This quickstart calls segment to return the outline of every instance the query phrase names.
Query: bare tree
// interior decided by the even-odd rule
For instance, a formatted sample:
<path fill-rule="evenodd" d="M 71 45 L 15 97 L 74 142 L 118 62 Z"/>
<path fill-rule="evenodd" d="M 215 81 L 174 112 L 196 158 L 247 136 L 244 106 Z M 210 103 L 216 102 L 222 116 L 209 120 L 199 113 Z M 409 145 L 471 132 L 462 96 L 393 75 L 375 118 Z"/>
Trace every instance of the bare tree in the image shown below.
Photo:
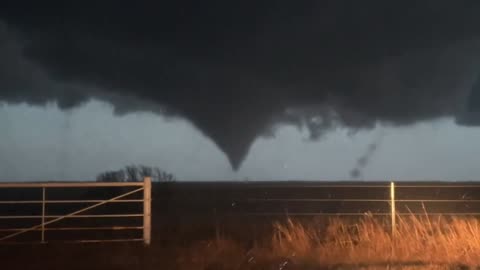
<path fill-rule="evenodd" d="M 140 166 L 131 165 L 117 171 L 109 171 L 101 173 L 97 177 L 97 182 L 123 182 L 127 181 L 132 182 L 137 182 L 142 181 L 146 177 L 151 177 L 153 182 L 173 182 L 177 180 L 174 175 L 156 167 L 151 167 L 139 165 Z"/>
<path fill-rule="evenodd" d="M 153 168 L 145 166 L 140 166 L 139 170 L 140 172 L 140 176 L 141 174 L 142 178 L 147 177 L 153 177 Z"/>
<path fill-rule="evenodd" d="M 173 174 L 169 173 L 166 172 L 158 168 L 155 168 L 154 173 L 154 181 L 163 182 L 175 182 L 176 180 L 175 176 Z"/>
<path fill-rule="evenodd" d="M 124 182 L 126 179 L 125 173 L 123 170 L 119 170 L 117 171 L 109 171 L 102 173 L 97 176 L 97 182 Z"/>
<path fill-rule="evenodd" d="M 133 165 L 129 166 L 126 166 L 124 170 L 127 176 L 127 177 L 126 181 L 137 182 L 141 181 L 140 178 L 139 172 L 139 168 L 137 166 Z"/>

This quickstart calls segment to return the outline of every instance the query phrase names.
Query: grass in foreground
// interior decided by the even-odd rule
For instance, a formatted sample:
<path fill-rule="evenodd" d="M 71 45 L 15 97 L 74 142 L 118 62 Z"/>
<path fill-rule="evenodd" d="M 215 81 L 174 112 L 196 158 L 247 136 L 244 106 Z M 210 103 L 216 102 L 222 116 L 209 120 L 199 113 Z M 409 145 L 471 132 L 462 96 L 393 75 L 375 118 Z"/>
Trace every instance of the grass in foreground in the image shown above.
<path fill-rule="evenodd" d="M 328 223 L 306 222 L 291 219 L 273 224 L 273 230 L 265 234 L 265 239 L 258 241 L 252 248 L 241 241 L 229 240 L 228 236 L 219 236 L 202 241 L 194 241 L 188 244 L 172 243 L 165 245 L 154 242 L 151 247 L 146 248 L 136 245 L 118 245 L 58 246 L 54 247 L 40 246 L 30 250 L 1 252 L 5 257 L 5 270 L 12 264 L 18 269 L 150 269 L 247 270 L 270 269 L 284 270 L 303 269 L 413 269 L 474 269 L 480 265 L 480 221 L 474 218 L 451 218 L 441 217 L 433 219 L 426 217 L 411 216 L 398 218 L 396 234 L 392 237 L 389 225 L 368 215 L 355 222 L 340 218 L 330 219 Z M 23 267 L 28 263 L 31 267 Z M 21 259 L 16 261 L 15 256 Z"/>
<path fill-rule="evenodd" d="M 451 218 L 439 217 L 431 220 L 428 216 L 419 217 L 412 215 L 407 217 L 399 217 L 395 235 L 392 235 L 387 225 L 370 216 L 363 217 L 357 224 L 347 224 L 339 218 L 331 219 L 327 227 L 323 230 L 311 224 L 305 225 L 290 219 L 285 223 L 278 223 L 274 225 L 276 232 L 272 240 L 271 253 L 278 256 L 287 257 L 302 263 L 327 265 L 346 264 L 379 265 L 387 263 L 402 264 L 464 265 L 469 266 L 480 266 L 480 221 L 473 218 Z"/>
<path fill-rule="evenodd" d="M 204 248 L 192 248 L 184 258 L 184 265 L 191 265 L 203 266 L 197 269 L 324 269 L 318 267 L 332 267 L 340 269 L 473 269 L 480 265 L 480 221 L 474 218 L 452 218 L 440 217 L 432 219 L 427 216 L 416 216 L 398 217 L 396 233 L 392 235 L 390 226 L 368 214 L 356 222 L 349 222 L 345 219 L 339 218 L 330 219 L 326 226 L 322 226 L 315 223 L 304 223 L 291 219 L 281 222 L 274 223 L 271 239 L 256 246 L 248 251 L 240 247 L 238 242 L 230 241 L 222 238 L 208 242 Z M 264 265 L 274 265 L 278 268 L 269 268 Z M 213 266 L 217 268 L 208 268 Z"/>

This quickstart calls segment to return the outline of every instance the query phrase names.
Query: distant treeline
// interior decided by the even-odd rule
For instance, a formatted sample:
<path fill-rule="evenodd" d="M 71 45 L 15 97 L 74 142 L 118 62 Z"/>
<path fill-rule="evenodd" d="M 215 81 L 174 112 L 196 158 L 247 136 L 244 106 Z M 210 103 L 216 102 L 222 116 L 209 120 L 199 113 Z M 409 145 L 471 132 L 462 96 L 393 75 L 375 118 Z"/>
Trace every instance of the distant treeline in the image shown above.
<path fill-rule="evenodd" d="M 176 181 L 176 177 L 172 174 L 165 171 L 159 168 L 140 165 L 130 165 L 118 170 L 112 171 L 108 171 L 98 174 L 96 181 L 99 182 L 138 182 L 143 181 L 145 177 L 151 177 L 152 181 L 157 182 L 172 182 Z"/>

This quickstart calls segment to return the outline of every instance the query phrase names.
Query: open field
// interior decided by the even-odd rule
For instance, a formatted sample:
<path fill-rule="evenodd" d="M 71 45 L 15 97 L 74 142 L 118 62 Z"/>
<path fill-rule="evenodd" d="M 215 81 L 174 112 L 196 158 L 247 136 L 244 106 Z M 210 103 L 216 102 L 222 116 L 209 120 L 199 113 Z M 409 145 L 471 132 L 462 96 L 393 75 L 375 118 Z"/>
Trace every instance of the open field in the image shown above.
<path fill-rule="evenodd" d="M 153 191 L 152 245 L 146 248 L 140 243 L 64 244 L 53 241 L 46 245 L 10 245 L 0 246 L 2 257 L 2 269 L 245 269 L 388 269 L 469 269 L 480 264 L 480 220 L 473 216 L 426 216 L 424 212 L 435 213 L 469 213 L 480 212 L 480 203 L 475 201 L 480 194 L 480 185 L 458 188 L 398 188 L 397 199 L 424 199 L 423 203 L 406 201 L 397 203 L 398 212 L 408 214 L 397 216 L 397 233 L 392 236 L 388 216 L 373 216 L 389 211 L 389 203 L 382 201 L 313 201 L 296 199 L 388 199 L 389 189 L 374 186 L 386 183 L 369 183 L 362 188 L 336 187 L 314 187 L 319 184 L 304 183 L 170 183 L 156 185 Z M 64 235 L 48 232 L 47 239 L 60 240 L 70 237 L 92 237 L 78 234 Z M 428 202 L 426 198 L 451 200 L 465 198 L 470 201 L 438 202 Z M 344 217 L 328 215 L 313 216 L 313 214 L 332 214 L 344 212 L 361 214 Z M 106 194 L 82 193 L 75 195 L 92 197 Z M 18 195 L 10 192 L 1 198 L 13 198 Z M 60 192 L 49 196 L 63 197 L 69 194 Z M 38 232 L 31 232 L 30 239 L 38 238 Z M 51 211 L 68 211 L 73 209 L 52 209 Z M 27 207 L 21 211 L 32 212 L 36 211 Z M 76 226 L 87 225 L 79 221 L 75 220 Z M 435 184 L 409 183 L 424 186 Z M 120 222 L 117 220 L 106 220 L 101 222 Z M 3 211 L 13 211 L 2 206 Z M 467 183 L 451 183 L 459 186 Z M 121 211 L 118 207 L 109 211 Z M 102 237 L 97 231 L 94 237 Z M 410 215 L 410 211 L 421 215 Z M 30 196 L 37 196 L 31 191 Z"/>

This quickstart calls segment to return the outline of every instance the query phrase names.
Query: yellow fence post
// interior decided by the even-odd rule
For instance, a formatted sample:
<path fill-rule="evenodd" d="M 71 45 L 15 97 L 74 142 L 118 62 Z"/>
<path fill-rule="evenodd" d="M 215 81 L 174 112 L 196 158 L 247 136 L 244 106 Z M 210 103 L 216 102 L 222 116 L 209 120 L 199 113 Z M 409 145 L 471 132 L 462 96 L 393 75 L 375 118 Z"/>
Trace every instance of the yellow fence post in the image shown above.
<path fill-rule="evenodd" d="M 143 212 L 143 234 L 144 244 L 146 245 L 150 245 L 151 241 L 151 177 L 146 177 L 145 176 L 144 181 Z"/>
<path fill-rule="evenodd" d="M 395 183 L 392 181 L 390 184 L 390 195 L 391 213 L 391 229 L 392 237 L 395 236 L 396 230 L 396 217 L 395 198 Z"/>
<path fill-rule="evenodd" d="M 41 223 L 42 221 L 41 232 L 41 243 L 45 243 L 45 225 L 46 207 L 46 187 L 42 187 L 42 218 Z"/>

